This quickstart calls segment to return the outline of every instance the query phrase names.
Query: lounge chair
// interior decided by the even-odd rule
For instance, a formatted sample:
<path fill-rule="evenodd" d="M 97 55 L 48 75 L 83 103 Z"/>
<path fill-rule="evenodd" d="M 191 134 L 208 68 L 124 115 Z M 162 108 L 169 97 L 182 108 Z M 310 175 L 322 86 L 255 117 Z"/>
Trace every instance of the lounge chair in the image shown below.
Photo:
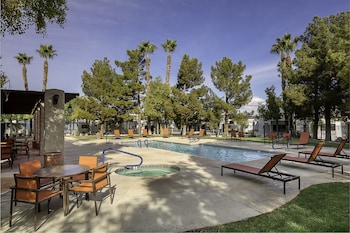
<path fill-rule="evenodd" d="M 235 171 L 238 171 L 247 173 L 271 179 L 281 181 L 283 182 L 283 190 L 284 194 L 286 193 L 285 186 L 286 182 L 288 182 L 294 180 L 298 180 L 298 187 L 300 191 L 300 176 L 279 172 L 277 168 L 276 167 L 277 163 L 287 154 L 278 154 L 271 157 L 271 158 L 262 168 L 258 168 L 242 164 L 234 163 L 223 165 L 221 167 L 221 176 L 223 176 L 223 168 L 231 169 Z"/>
<path fill-rule="evenodd" d="M 349 156 L 343 151 L 343 147 L 344 147 L 347 141 L 347 139 L 342 139 L 339 144 L 337 148 L 334 153 L 324 152 L 320 151 L 318 155 L 319 156 L 336 157 L 341 156 L 339 157 L 343 157 L 350 158 L 350 156 Z M 306 158 L 306 155 L 308 155 L 312 154 L 312 151 L 300 151 L 298 154 L 300 158 L 300 154 L 304 154 Z M 340 154 L 342 153 L 342 150 L 344 154 Z"/>
<path fill-rule="evenodd" d="M 164 128 L 163 131 L 163 136 L 164 138 L 168 138 L 169 137 L 169 133 L 168 128 Z"/>
<path fill-rule="evenodd" d="M 328 167 L 331 167 L 332 169 L 332 177 L 334 177 L 334 168 L 339 167 L 341 167 L 341 171 L 343 175 L 343 164 L 338 163 L 334 162 L 328 161 L 323 160 L 318 156 L 321 149 L 324 143 L 325 142 L 319 142 L 315 145 L 314 149 L 310 155 L 309 158 L 303 158 L 291 156 L 285 156 L 282 160 L 290 161 L 295 162 L 313 165 Z"/>
<path fill-rule="evenodd" d="M 147 129 L 143 129 L 142 137 L 143 136 L 144 137 L 148 137 L 148 133 Z"/>
<path fill-rule="evenodd" d="M 269 143 L 273 143 L 273 141 L 277 139 L 277 133 L 275 132 L 269 132 L 267 140 Z"/>
<path fill-rule="evenodd" d="M 128 134 L 129 138 L 133 138 L 134 137 L 134 133 L 132 129 L 128 129 Z"/>
<path fill-rule="evenodd" d="M 116 139 L 122 139 L 121 135 L 120 134 L 120 130 L 119 129 L 115 129 L 114 131 L 114 135 Z"/>
<path fill-rule="evenodd" d="M 240 140 L 244 140 L 245 135 L 243 131 L 239 131 L 241 132 L 238 132 L 238 137 Z"/>
<path fill-rule="evenodd" d="M 297 142 L 290 142 L 289 145 L 296 145 L 297 147 L 298 150 L 298 146 L 303 145 L 307 145 L 309 142 L 310 133 L 308 132 L 301 132 L 300 135 L 299 141 Z"/>
<path fill-rule="evenodd" d="M 195 142 L 200 140 L 200 138 L 204 136 L 204 129 L 201 129 L 199 133 L 199 135 L 194 135 L 191 137 L 189 137 L 190 142 Z"/>
<path fill-rule="evenodd" d="M 235 140 L 237 136 L 235 130 L 231 130 L 231 141 L 232 139 Z"/>
<path fill-rule="evenodd" d="M 192 137 L 194 133 L 194 129 L 192 128 L 191 128 L 188 135 L 188 138 Z"/>

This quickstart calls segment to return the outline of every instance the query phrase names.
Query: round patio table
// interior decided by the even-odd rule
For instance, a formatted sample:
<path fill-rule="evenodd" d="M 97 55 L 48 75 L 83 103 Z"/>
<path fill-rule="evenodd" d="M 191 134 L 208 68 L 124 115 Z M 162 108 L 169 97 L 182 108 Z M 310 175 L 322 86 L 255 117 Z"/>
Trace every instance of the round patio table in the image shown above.
<path fill-rule="evenodd" d="M 64 215 L 66 216 L 68 213 L 68 188 L 66 182 L 62 182 L 63 179 L 69 177 L 85 173 L 87 175 L 90 169 L 89 166 L 86 166 L 74 164 L 64 164 L 66 165 L 61 165 L 48 167 L 44 167 L 40 169 L 33 174 L 37 175 L 40 178 L 54 178 L 59 179 L 61 180 L 63 195 L 63 205 Z"/>

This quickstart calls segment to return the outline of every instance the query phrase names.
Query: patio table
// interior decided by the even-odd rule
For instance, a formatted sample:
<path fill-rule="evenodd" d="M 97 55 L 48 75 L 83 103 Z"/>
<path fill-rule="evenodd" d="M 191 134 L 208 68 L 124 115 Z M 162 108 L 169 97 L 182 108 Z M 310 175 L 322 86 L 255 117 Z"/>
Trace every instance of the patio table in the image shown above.
<path fill-rule="evenodd" d="M 40 178 L 51 178 L 60 179 L 61 181 L 62 188 L 63 194 L 63 204 L 64 215 L 65 217 L 68 213 L 68 207 L 69 203 L 68 198 L 68 188 L 66 182 L 62 182 L 63 178 L 68 178 L 77 175 L 86 173 L 86 177 L 90 169 L 89 166 L 85 166 L 74 164 L 64 164 L 66 165 L 61 165 L 48 167 L 44 167 L 40 169 L 33 174 L 37 175 Z"/>

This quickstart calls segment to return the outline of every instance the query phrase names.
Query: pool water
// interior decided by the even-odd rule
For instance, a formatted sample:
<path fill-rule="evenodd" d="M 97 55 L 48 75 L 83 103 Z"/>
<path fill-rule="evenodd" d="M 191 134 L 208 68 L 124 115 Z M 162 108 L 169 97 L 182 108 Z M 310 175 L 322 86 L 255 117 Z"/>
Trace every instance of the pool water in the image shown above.
<path fill-rule="evenodd" d="M 180 168 L 176 166 L 158 165 L 143 165 L 141 166 L 136 166 L 132 168 L 125 168 L 117 169 L 115 172 L 120 175 L 126 176 L 139 177 L 148 177 L 163 176 L 179 172 Z"/>
<path fill-rule="evenodd" d="M 253 150 L 235 148 L 220 146 L 207 145 L 201 144 L 191 145 L 176 143 L 157 141 L 148 141 L 148 146 L 154 148 L 166 150 L 198 156 L 226 162 L 242 162 L 256 160 L 273 156 L 275 154 L 269 152 Z M 139 147 L 138 142 L 124 142 L 121 144 L 128 146 Z M 142 147 L 146 147 L 144 141 L 142 143 Z"/>

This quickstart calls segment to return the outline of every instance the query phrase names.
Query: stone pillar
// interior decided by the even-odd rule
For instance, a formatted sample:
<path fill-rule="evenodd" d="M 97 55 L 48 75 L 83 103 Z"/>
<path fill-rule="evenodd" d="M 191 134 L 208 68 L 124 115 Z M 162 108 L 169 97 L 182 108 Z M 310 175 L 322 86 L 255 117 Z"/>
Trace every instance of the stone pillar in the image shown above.
<path fill-rule="evenodd" d="M 62 152 L 63 154 L 64 148 L 64 113 L 65 95 L 62 90 L 52 89 L 48 89 L 45 93 L 43 108 L 41 109 L 43 114 L 42 121 L 40 125 L 41 129 L 40 142 L 40 155 L 44 155 L 51 152 Z"/>

